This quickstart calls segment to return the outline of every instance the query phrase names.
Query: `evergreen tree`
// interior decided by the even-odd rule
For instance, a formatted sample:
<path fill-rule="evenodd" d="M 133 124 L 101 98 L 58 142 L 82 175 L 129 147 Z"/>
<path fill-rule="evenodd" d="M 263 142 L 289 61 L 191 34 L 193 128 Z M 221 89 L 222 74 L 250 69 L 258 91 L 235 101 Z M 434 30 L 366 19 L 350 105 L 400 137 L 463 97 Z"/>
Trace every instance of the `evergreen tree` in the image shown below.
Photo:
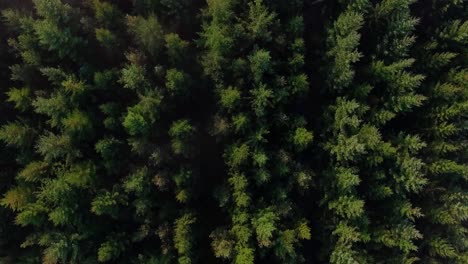
<path fill-rule="evenodd" d="M 129 263 L 133 264 L 256 263 L 468 263 L 467 231 L 468 207 L 467 184 L 467 101 L 468 7 L 466 1 L 366 0 L 305 1 L 301 0 L 141 0 L 125 1 L 95 0 L 21 0 L 0 2 L 0 208 L 0 263 Z"/>
<path fill-rule="evenodd" d="M 88 113 L 94 109 L 87 107 L 90 89 L 87 82 L 89 64 L 84 56 L 77 54 L 85 47 L 86 42 L 83 38 L 79 23 L 80 12 L 68 4 L 57 1 L 38 1 L 33 2 L 37 17 L 13 10 L 5 10 L 3 14 L 9 26 L 19 32 L 18 36 L 9 40 L 9 44 L 21 58 L 21 63 L 11 66 L 12 78 L 25 88 L 11 88 L 8 93 L 9 99 L 20 113 L 17 121 L 4 125 L 1 130 L 1 137 L 4 142 L 19 149 L 19 164 L 24 168 L 18 173 L 16 185 L 4 194 L 2 201 L 3 205 L 17 212 L 15 221 L 18 225 L 35 227 L 22 246 L 26 247 L 39 246 L 44 263 L 69 262 L 87 262 L 91 254 L 96 234 L 91 233 L 93 222 L 84 206 L 89 199 L 90 190 L 95 181 L 95 166 L 87 149 L 89 142 L 94 136 L 94 122 Z M 15 139 L 17 132 L 20 137 Z"/>
<path fill-rule="evenodd" d="M 446 3 L 431 1 L 432 5 L 424 6 L 419 5 L 415 11 L 421 18 L 421 24 L 418 30 L 418 42 L 414 50 L 419 62 L 415 67 L 419 72 L 425 73 L 427 77 L 419 90 L 427 98 L 424 107 L 416 113 L 414 118 L 418 118 L 417 126 L 412 126 L 427 143 L 423 150 L 423 154 L 428 182 L 420 197 L 415 198 L 425 217 L 418 222 L 418 226 L 424 238 L 418 245 L 420 249 L 418 255 L 422 262 L 429 263 L 464 263 L 468 261 L 466 241 L 467 199 L 466 191 L 467 161 L 466 143 L 467 78 L 468 74 L 466 61 L 468 34 L 468 24 L 466 20 L 466 11 L 467 5 L 462 1 L 447 1 Z"/>
<path fill-rule="evenodd" d="M 365 202 L 358 194 L 357 186 L 361 183 L 360 174 L 360 161 L 366 152 L 365 125 L 363 119 L 368 107 L 352 94 L 354 89 L 353 80 L 356 73 L 355 64 L 362 55 L 358 50 L 361 35 L 360 31 L 364 22 L 364 13 L 369 7 L 369 1 L 349 1 L 341 6 L 342 11 L 333 22 L 327 32 L 326 46 L 327 50 L 325 54 L 329 64 L 325 69 L 326 74 L 327 92 L 337 99 L 329 107 L 326 117 L 325 132 L 322 136 L 324 141 L 323 148 L 328 154 L 328 165 L 325 169 L 321 184 L 323 191 L 323 199 L 322 203 L 325 208 L 323 223 L 327 219 L 331 219 L 328 225 L 324 227 L 325 255 L 331 263 L 354 263 L 367 262 L 368 256 L 360 245 L 368 241 L 369 237 L 367 232 L 368 222 L 364 208 Z M 375 133 L 376 129 L 369 126 L 367 130 Z"/>
<path fill-rule="evenodd" d="M 294 112 L 292 107 L 300 102 L 299 98 L 308 90 L 308 76 L 303 72 L 304 60 L 303 21 L 300 15 L 288 17 L 290 13 L 297 14 L 302 6 L 300 2 L 289 6 L 289 10 L 274 11 L 279 5 L 258 1 L 246 1 L 245 10 L 239 9 L 242 1 L 209 1 L 205 15 L 207 21 L 203 28 L 202 44 L 206 51 L 202 59 L 205 73 L 212 79 L 219 107 L 213 123 L 212 133 L 217 136 L 227 145 L 224 155 L 229 177 L 217 194 L 221 207 L 225 207 L 229 215 L 228 224 L 215 230 L 212 234 L 214 254 L 218 257 L 232 259 L 234 263 L 254 263 L 257 254 L 263 259 L 275 259 L 284 263 L 295 263 L 303 261 L 303 256 L 295 251 L 301 240 L 310 238 L 309 228 L 306 220 L 301 218 L 300 210 L 289 195 L 294 189 L 308 189 L 310 170 L 297 162 L 301 154 L 311 143 L 313 136 L 303 116 Z M 292 44 L 285 41 L 288 37 L 293 39 Z M 245 59 L 239 54 L 249 54 Z M 297 180 L 301 176 L 306 179 Z"/>
<path fill-rule="evenodd" d="M 417 248 L 414 241 L 423 237 L 414 224 L 415 218 L 422 216 L 420 209 L 412 205 L 410 198 L 411 194 L 419 192 L 427 182 L 422 171 L 423 163 L 416 154 L 426 145 L 417 135 L 411 135 L 403 128 L 396 125 L 404 120 L 406 113 L 421 105 L 425 98 L 414 91 L 425 77 L 407 70 L 415 61 L 408 56 L 409 49 L 414 42 L 412 31 L 418 21 L 409 14 L 411 1 L 383 1 L 374 5 L 366 1 L 349 1 L 329 30 L 327 42 L 328 49 L 326 56 L 331 62 L 327 70 L 329 93 L 334 97 L 338 97 L 335 104 L 330 107 L 329 121 L 326 125 L 329 131 L 325 136 L 324 149 L 330 153 L 330 167 L 325 171 L 323 203 L 336 218 L 334 225 L 329 228 L 333 238 L 330 242 L 330 263 L 358 263 L 365 262 L 410 263 L 416 260 L 413 253 Z M 368 43 L 359 50 L 362 33 Z M 378 35 L 369 32 L 385 32 Z"/>

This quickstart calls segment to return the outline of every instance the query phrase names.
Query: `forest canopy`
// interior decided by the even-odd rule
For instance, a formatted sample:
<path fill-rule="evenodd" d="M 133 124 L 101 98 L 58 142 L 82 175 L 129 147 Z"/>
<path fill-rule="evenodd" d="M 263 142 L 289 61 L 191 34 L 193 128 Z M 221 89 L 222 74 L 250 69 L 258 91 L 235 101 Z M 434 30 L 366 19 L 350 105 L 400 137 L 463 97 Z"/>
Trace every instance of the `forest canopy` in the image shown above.
<path fill-rule="evenodd" d="M 89 264 L 98 263 L 165 264 L 256 263 L 407 264 L 468 264 L 468 1 L 456 0 L 31 0 L 0 1 L 0 264 Z"/>

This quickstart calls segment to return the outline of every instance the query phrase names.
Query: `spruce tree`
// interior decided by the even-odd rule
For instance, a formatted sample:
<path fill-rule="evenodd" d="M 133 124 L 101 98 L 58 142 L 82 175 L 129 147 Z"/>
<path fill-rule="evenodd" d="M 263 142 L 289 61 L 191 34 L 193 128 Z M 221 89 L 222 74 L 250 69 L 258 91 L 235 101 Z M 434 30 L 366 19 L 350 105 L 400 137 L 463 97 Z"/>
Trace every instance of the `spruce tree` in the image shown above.
<path fill-rule="evenodd" d="M 220 202 L 220 206 L 226 208 L 229 215 L 226 225 L 212 232 L 214 254 L 218 257 L 232 259 L 234 263 L 252 263 L 256 261 L 255 255 L 259 254 L 260 259 L 275 259 L 284 263 L 295 263 L 303 261 L 302 255 L 295 252 L 301 240 L 310 238 L 310 229 L 290 195 L 293 190 L 308 189 L 311 175 L 309 168 L 298 163 L 300 155 L 311 144 L 313 136 L 303 116 L 294 112 L 292 108 L 308 90 L 308 77 L 303 71 L 304 61 L 303 20 L 299 12 L 301 3 L 291 5 L 289 10 L 280 10 L 280 3 L 272 4 L 256 1 L 210 1 L 206 10 L 206 22 L 202 36 L 202 47 L 206 49 L 202 61 L 206 73 L 212 80 L 219 107 L 213 119 L 212 133 L 220 138 L 221 142 L 226 145 L 224 156 L 229 177 L 224 185 L 219 187 L 217 196 Z M 292 38 L 294 42 L 288 43 L 286 38 Z M 289 17 L 290 12 L 297 16 Z M 247 53 L 247 57 L 239 56 Z"/>
<path fill-rule="evenodd" d="M 466 18 L 467 5 L 462 1 L 447 1 L 446 3 L 431 1 L 431 5 L 424 6 L 418 5 L 415 11 L 421 18 L 421 24 L 418 30 L 418 41 L 414 51 L 419 62 L 415 67 L 417 71 L 424 73 L 427 77 L 419 90 L 427 98 L 424 107 L 414 114 L 419 121 L 412 127 L 428 143 L 423 149 L 423 155 L 428 182 L 420 197 L 414 197 L 425 217 L 418 222 L 418 226 L 424 238 L 419 244 L 418 256 L 424 263 L 466 263 L 468 259 L 466 243 L 467 197 L 466 193 L 467 159 L 466 144 L 467 74 L 466 53 L 467 55 L 468 25 Z"/>
<path fill-rule="evenodd" d="M 61 1 L 39 1 L 33 1 L 36 17 L 12 9 L 3 11 L 7 24 L 18 33 L 18 37 L 9 39 L 9 44 L 17 53 L 21 59 L 20 63 L 11 66 L 12 79 L 23 88 L 11 88 L 7 93 L 10 101 L 19 112 L 17 119 L 3 126 L 1 130 L 1 138 L 7 145 L 17 147 L 19 164 L 22 168 L 17 175 L 17 183 L 4 196 L 2 200 L 3 205 L 17 212 L 15 223 L 21 226 L 32 226 L 33 230 L 22 245 L 24 247 L 37 247 L 41 249 L 40 255 L 44 263 L 69 262 L 85 262 L 89 260 L 97 234 L 90 232 L 94 223 L 84 205 L 89 201 L 89 195 L 95 180 L 96 173 L 89 149 L 89 144 L 94 136 L 94 122 L 90 114 L 94 109 L 88 105 L 91 88 L 86 81 L 89 76 L 89 61 L 83 55 L 78 55 L 86 46 L 79 23 L 80 11 Z"/>
<path fill-rule="evenodd" d="M 127 1 L 95 0 L 21 0 L 0 2 L 0 208 L 0 263 L 105 263 L 158 264 L 231 263 L 467 263 L 467 140 L 466 136 L 468 17 L 466 1 L 366 0 L 305 1 L 301 0 L 139 0 Z"/>
<path fill-rule="evenodd" d="M 410 263 L 416 260 L 413 253 L 417 248 L 414 241 L 423 237 L 414 225 L 415 218 L 422 216 L 419 208 L 413 206 L 410 200 L 411 194 L 419 192 L 427 182 L 422 171 L 423 163 L 416 154 L 426 145 L 417 135 L 413 135 L 397 125 L 412 109 L 421 105 L 425 98 L 414 91 L 425 77 L 407 70 L 415 61 L 408 56 L 409 47 L 415 42 L 411 32 L 418 21 L 409 14 L 411 1 L 385 1 L 375 4 L 365 1 L 350 1 L 345 4 L 328 32 L 326 59 L 331 63 L 324 69 L 328 75 L 327 84 L 330 96 L 337 98 L 336 103 L 330 106 L 324 148 L 329 154 L 330 166 L 325 172 L 323 198 L 324 205 L 336 219 L 326 235 L 332 234 L 329 247 L 331 263 L 353 263 L 385 261 L 389 263 Z M 367 45 L 360 45 L 365 38 Z M 381 34 L 371 34 L 374 32 L 384 32 Z"/>

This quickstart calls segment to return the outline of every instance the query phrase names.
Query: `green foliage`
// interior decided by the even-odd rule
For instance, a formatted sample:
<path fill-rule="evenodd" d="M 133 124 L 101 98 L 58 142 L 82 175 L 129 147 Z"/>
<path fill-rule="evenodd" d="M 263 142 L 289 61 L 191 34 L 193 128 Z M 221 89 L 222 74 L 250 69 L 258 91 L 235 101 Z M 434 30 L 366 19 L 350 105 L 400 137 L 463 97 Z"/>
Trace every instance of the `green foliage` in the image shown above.
<path fill-rule="evenodd" d="M 257 83 L 261 81 L 263 76 L 268 73 L 271 67 L 271 57 L 269 52 L 265 50 L 257 50 L 249 57 L 250 65 L 251 65 L 251 69 L 254 79 Z"/>
<path fill-rule="evenodd" d="M 378 239 L 385 245 L 389 247 L 396 247 L 400 248 L 403 252 L 408 253 L 417 249 L 417 247 L 411 242 L 411 239 L 419 239 L 423 236 L 413 226 L 405 225 L 401 225 L 403 226 L 398 226 L 393 229 L 386 230 L 381 233 L 377 233 Z"/>
<path fill-rule="evenodd" d="M 235 263 L 238 264 L 249 264 L 254 263 L 254 253 L 252 249 L 250 248 L 241 248 L 235 258 Z"/>
<path fill-rule="evenodd" d="M 144 134 L 148 132 L 150 128 L 150 126 L 142 115 L 135 111 L 131 111 L 134 109 L 130 109 L 124 120 L 123 125 L 126 128 L 130 135 L 133 135 Z"/>
<path fill-rule="evenodd" d="M 229 25 L 229 23 L 234 16 L 233 10 L 234 2 L 235 1 L 209 0 L 206 15 L 212 18 L 211 22 L 203 25 L 203 30 L 201 34 L 202 44 L 206 51 L 202 60 L 203 68 L 205 73 L 214 77 L 215 78 L 221 78 L 222 75 L 221 70 L 226 61 L 225 57 L 234 45 L 234 41 L 231 35 L 232 30 Z"/>
<path fill-rule="evenodd" d="M 4 194 L 4 196 L 1 201 L 1 205 L 7 207 L 8 207 L 14 211 L 16 211 L 20 210 L 32 200 L 32 195 L 31 189 L 23 187 L 14 187 Z"/>
<path fill-rule="evenodd" d="M 123 146 L 123 142 L 111 137 L 112 138 L 104 138 L 98 141 L 95 146 L 95 150 L 100 154 L 104 162 L 104 166 L 105 166 L 107 170 L 112 172 L 117 170 L 120 167 L 119 164 L 123 156 L 121 154 Z"/>
<path fill-rule="evenodd" d="M 295 254 L 294 251 L 295 250 L 294 245 L 297 239 L 294 230 L 285 230 L 280 233 L 278 240 L 278 244 L 276 248 L 275 247 L 275 252 L 278 257 L 282 259 L 286 259 L 289 257 L 287 256 L 292 256 Z"/>
<path fill-rule="evenodd" d="M 337 183 L 336 183 L 338 188 L 343 191 L 347 191 L 351 189 L 353 187 L 359 184 L 361 180 L 354 170 L 350 168 L 348 168 L 338 167 L 336 173 Z"/>
<path fill-rule="evenodd" d="M 95 17 L 97 22 L 106 26 L 109 27 L 113 26 L 113 25 L 120 15 L 121 15 L 119 10 L 114 6 L 111 3 L 103 1 L 97 0 L 92 0 L 93 8 L 95 11 Z"/>
<path fill-rule="evenodd" d="M 96 169 L 94 165 L 89 162 L 84 162 L 82 163 L 78 163 L 74 165 L 68 170 L 64 172 L 62 176 L 65 182 L 75 187 L 84 189 L 90 186 L 95 183 L 96 179 Z"/>
<path fill-rule="evenodd" d="M 311 238 L 311 230 L 307 223 L 305 222 L 301 222 L 297 228 L 298 238 L 301 239 L 310 240 Z"/>
<path fill-rule="evenodd" d="M 67 115 L 62 122 L 65 130 L 66 131 L 72 135 L 86 136 L 87 135 L 92 131 L 92 126 L 90 118 L 84 113 L 78 110 L 74 110 L 74 111 Z"/>
<path fill-rule="evenodd" d="M 10 89 L 7 93 L 8 97 L 8 102 L 11 102 L 15 104 L 15 108 L 21 111 L 24 111 L 28 109 L 31 103 L 31 99 L 30 97 L 31 91 L 30 89 L 25 87 L 26 88 L 14 88 Z"/>
<path fill-rule="evenodd" d="M 228 234 L 226 231 L 217 230 L 210 234 L 210 238 L 212 239 L 212 243 L 211 243 L 215 256 L 219 258 L 229 258 L 232 256 L 234 243 L 233 241 L 229 239 Z"/>
<path fill-rule="evenodd" d="M 402 183 L 407 191 L 412 191 L 416 192 L 422 189 L 422 187 L 428 182 L 423 176 L 422 168 L 424 164 L 419 159 L 413 158 L 407 158 L 397 162 L 400 164 L 400 170 L 399 175 L 395 177 L 397 181 Z"/>
<path fill-rule="evenodd" d="M 174 122 L 171 126 L 169 131 L 169 135 L 171 138 L 172 150 L 177 154 L 188 154 L 188 141 L 194 136 L 195 128 L 190 124 L 189 120 L 184 119 L 180 120 Z"/>
<path fill-rule="evenodd" d="M 457 256 L 457 252 L 455 250 L 448 242 L 443 240 L 439 238 L 439 239 L 431 241 L 430 242 L 430 246 L 431 250 L 429 254 L 433 256 L 440 256 L 446 258 L 454 258 Z"/>
<path fill-rule="evenodd" d="M 189 46 L 189 42 L 185 41 L 186 40 L 181 39 L 179 35 L 174 33 L 170 33 L 165 36 L 165 46 L 167 50 L 167 54 L 169 59 L 173 65 L 178 65 L 183 63 L 184 61 L 184 56 Z"/>
<path fill-rule="evenodd" d="M 62 3 L 62 0 L 34 0 L 35 7 L 38 15 L 46 19 L 54 20 L 52 21 L 57 22 L 65 22 L 70 18 L 66 17 L 71 13 L 72 9 L 70 5 Z"/>
<path fill-rule="evenodd" d="M 176 69 L 169 69 L 166 74 L 166 86 L 170 93 L 173 94 L 182 94 L 187 92 L 188 90 L 186 86 L 187 86 L 187 78 L 184 74 L 184 73 Z"/>
<path fill-rule="evenodd" d="M 129 31 L 134 35 L 136 41 L 140 46 L 144 50 L 151 56 L 157 56 L 160 51 L 164 45 L 164 36 L 163 29 L 157 18 L 153 13 L 146 18 L 139 16 L 127 16 L 127 22 Z"/>
<path fill-rule="evenodd" d="M 26 147 L 31 145 L 33 141 L 34 137 L 34 131 L 29 127 L 25 125 L 18 122 L 10 123 L 5 125 L 0 128 L 0 139 L 10 146 L 21 147 Z"/>
<path fill-rule="evenodd" d="M 179 255 L 178 262 L 180 264 L 188 264 L 192 263 L 190 258 L 191 250 L 191 229 L 190 227 L 196 222 L 196 218 L 191 214 L 185 214 L 177 219 L 175 223 L 174 230 L 175 235 L 174 238 L 174 245 Z"/>
<path fill-rule="evenodd" d="M 35 226 L 38 226 L 44 222 L 46 218 L 45 217 L 45 213 L 47 212 L 47 208 L 42 204 L 38 203 L 32 203 L 25 205 L 25 206 L 16 216 L 15 223 L 22 226 L 32 225 Z"/>
<path fill-rule="evenodd" d="M 40 69 L 41 73 L 52 83 L 55 85 L 61 85 L 64 81 L 69 80 L 73 82 L 74 80 L 71 78 L 72 76 L 67 75 L 62 69 L 54 67 L 44 67 Z"/>
<path fill-rule="evenodd" d="M 0 1 L 0 90 L 0 263 L 117 263 L 150 264 L 223 262 L 242 264 L 265 263 L 392 263 L 468 263 L 467 126 L 468 100 L 468 29 L 466 1 L 362 0 L 314 1 L 213 0 L 203 1 L 176 0 L 90 1 L 35 0 L 31 1 Z"/>
<path fill-rule="evenodd" d="M 142 193 L 146 190 L 149 184 L 150 183 L 146 181 L 148 177 L 148 168 L 144 167 L 140 169 L 131 174 L 125 181 L 123 185 L 124 188 L 126 192 Z"/>
<path fill-rule="evenodd" d="M 116 192 L 109 192 L 105 191 L 95 197 L 91 204 L 91 212 L 92 212 L 97 215 L 102 215 L 107 214 L 116 217 L 119 209 L 119 203 L 121 202 L 122 198 L 120 194 Z"/>
<path fill-rule="evenodd" d="M 98 258 L 97 258 L 99 262 L 107 262 L 111 260 L 116 259 L 124 250 L 124 245 L 120 242 L 115 239 L 111 239 L 101 244 L 98 250 Z"/>
<path fill-rule="evenodd" d="M 158 108 L 161 102 L 161 98 L 157 95 L 150 94 L 146 96 L 141 96 L 139 103 L 133 107 L 129 107 L 126 115 L 122 124 L 132 136 L 139 135 L 144 135 L 150 132 L 151 127 L 157 119 L 158 112 Z"/>
<path fill-rule="evenodd" d="M 137 90 L 144 90 L 148 85 L 147 81 L 145 78 L 145 69 L 142 67 L 138 65 L 132 64 L 130 64 L 122 70 L 122 76 L 120 80 L 125 88 L 127 88 Z"/>
<path fill-rule="evenodd" d="M 328 81 L 335 90 L 340 90 L 349 85 L 354 77 L 355 73 L 352 68 L 352 64 L 358 61 L 362 55 L 357 49 L 359 42 L 361 36 L 358 31 L 363 25 L 363 16 L 360 14 L 351 10 L 344 11 L 334 23 L 328 35 L 329 36 L 327 40 L 329 49 L 326 55 L 332 61 L 329 73 Z"/>
<path fill-rule="evenodd" d="M 272 104 L 271 101 L 273 97 L 273 92 L 271 89 L 267 89 L 266 85 L 262 84 L 257 88 L 252 90 L 251 89 L 252 99 L 252 107 L 254 111 L 257 116 L 261 116 L 265 114 L 266 108 Z"/>
<path fill-rule="evenodd" d="M 230 150 L 225 154 L 227 157 L 229 166 L 234 167 L 238 167 L 246 162 L 250 154 L 250 150 L 248 145 L 247 144 L 244 144 L 240 145 L 236 145 L 232 146 Z"/>
<path fill-rule="evenodd" d="M 61 119 L 66 113 L 67 106 L 67 102 L 65 96 L 61 94 L 56 95 L 49 98 L 39 97 L 35 98 L 37 99 L 31 104 L 34 106 L 36 113 L 47 115 L 50 119 L 48 120 L 49 124 L 53 127 L 58 127 L 61 123 Z"/>
<path fill-rule="evenodd" d="M 364 211 L 364 201 L 348 196 L 341 196 L 336 200 L 332 201 L 329 205 L 329 208 L 335 211 L 339 215 L 345 218 L 352 219 L 360 216 Z"/>
<path fill-rule="evenodd" d="M 270 40 L 271 36 L 270 28 L 274 22 L 275 18 L 275 14 L 268 11 L 265 5 L 263 5 L 262 0 L 256 0 L 249 3 L 249 9 L 248 28 L 253 39 Z"/>
<path fill-rule="evenodd" d="M 68 78 L 61 83 L 61 84 L 64 88 L 65 92 L 69 93 L 73 97 L 75 97 L 83 94 L 87 89 L 87 88 L 84 82 L 82 81 L 78 81 L 73 78 L 68 77 Z"/>
<path fill-rule="evenodd" d="M 33 26 L 39 39 L 39 44 L 44 47 L 50 51 L 58 52 L 56 53 L 60 58 L 71 57 L 77 57 L 76 49 L 83 44 L 84 41 L 80 37 L 74 36 L 70 28 L 60 28 L 53 20 L 45 19 L 47 20 L 37 21 L 39 22 Z M 64 15 L 65 18 L 68 15 Z"/>
<path fill-rule="evenodd" d="M 253 161 L 256 166 L 260 167 L 264 167 L 266 164 L 268 160 L 268 156 L 263 152 L 258 151 L 253 154 Z"/>
<path fill-rule="evenodd" d="M 292 89 L 292 93 L 295 94 L 301 94 L 306 93 L 309 87 L 309 81 L 307 75 L 303 74 L 299 74 L 301 75 L 292 76 L 289 81 Z"/>
<path fill-rule="evenodd" d="M 108 48 L 111 48 L 115 46 L 117 42 L 117 39 L 115 35 L 110 30 L 102 28 L 97 28 L 95 32 L 96 36 L 96 39 L 104 46 Z"/>
<path fill-rule="evenodd" d="M 118 72 L 115 70 L 107 70 L 105 71 L 98 71 L 94 73 L 94 83 L 96 87 L 96 88 L 104 90 L 107 89 L 111 89 L 117 84 L 115 83 L 118 78 Z"/>
<path fill-rule="evenodd" d="M 45 162 L 39 161 L 34 161 L 29 163 L 18 173 L 17 177 L 22 180 L 28 182 L 37 182 L 41 180 L 43 176 L 45 176 L 49 167 L 49 164 Z"/>
<path fill-rule="evenodd" d="M 79 150 L 73 149 L 71 139 L 69 136 L 63 135 L 58 135 L 51 133 L 53 132 L 49 132 L 41 136 L 38 140 L 36 147 L 37 152 L 43 156 L 46 161 L 51 161 L 60 158 L 69 158 L 76 157 L 80 155 Z"/>
<path fill-rule="evenodd" d="M 295 131 L 293 138 L 293 142 L 296 147 L 300 150 L 302 150 L 306 148 L 312 141 L 313 137 L 312 132 L 311 132 L 304 128 L 297 128 Z"/>
<path fill-rule="evenodd" d="M 244 175 L 240 174 L 234 174 L 228 180 L 234 191 L 233 194 L 234 199 L 237 207 L 247 207 L 250 203 L 251 199 L 246 192 L 246 190 L 248 186 L 248 181 L 246 177 Z"/>
<path fill-rule="evenodd" d="M 273 234 L 277 230 L 276 223 L 279 219 L 279 218 L 272 209 L 261 210 L 256 217 L 252 221 L 252 226 L 256 229 L 257 239 L 260 247 L 268 247 L 272 244 L 271 238 L 272 240 Z"/>
<path fill-rule="evenodd" d="M 235 108 L 239 103 L 241 99 L 241 93 L 238 89 L 231 87 L 229 87 L 220 91 L 220 104 L 229 111 L 235 109 Z"/>
<path fill-rule="evenodd" d="M 59 205 L 70 198 L 74 195 L 74 191 L 72 186 L 68 182 L 61 178 L 62 179 L 48 179 L 44 180 L 42 185 L 38 194 L 38 198 L 45 203 L 51 205 Z"/>
<path fill-rule="evenodd" d="M 233 124 L 236 131 L 237 132 L 241 131 L 241 130 L 245 129 L 249 122 L 249 120 L 247 116 L 245 114 L 241 113 L 233 117 Z"/>
<path fill-rule="evenodd" d="M 74 216 L 72 210 L 68 208 L 64 207 L 58 207 L 48 213 L 48 219 L 56 226 L 64 226 L 72 221 Z"/>

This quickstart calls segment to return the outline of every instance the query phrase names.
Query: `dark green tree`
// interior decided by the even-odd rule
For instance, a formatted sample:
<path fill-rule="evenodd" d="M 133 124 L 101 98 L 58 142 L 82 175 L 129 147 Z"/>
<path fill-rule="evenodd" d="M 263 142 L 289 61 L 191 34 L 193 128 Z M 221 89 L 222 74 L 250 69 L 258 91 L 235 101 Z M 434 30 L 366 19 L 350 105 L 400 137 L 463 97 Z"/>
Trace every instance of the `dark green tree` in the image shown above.
<path fill-rule="evenodd" d="M 21 0 L 0 2 L 0 263 L 128 263 L 132 264 L 259 263 L 468 263 L 467 224 L 468 215 L 467 174 L 468 2 L 460 0 L 435 1 L 397 0 L 193 0 Z"/>
<path fill-rule="evenodd" d="M 424 238 L 419 244 L 418 257 L 425 263 L 464 263 L 468 261 L 467 247 L 465 242 L 467 238 L 466 229 L 468 197 L 466 191 L 467 167 L 466 134 L 467 100 L 467 56 L 468 24 L 466 20 L 467 3 L 460 1 L 453 1 L 441 2 L 432 1 L 427 5 L 418 4 L 415 13 L 422 18 L 417 32 L 418 40 L 414 50 L 418 62 L 415 66 L 416 70 L 427 76 L 419 90 L 426 98 L 424 106 L 420 111 L 416 112 L 413 118 L 419 121 L 411 126 L 427 143 L 423 150 L 423 156 L 428 182 L 421 195 L 415 198 L 424 216 L 418 223 L 418 227 L 421 231 Z"/>

